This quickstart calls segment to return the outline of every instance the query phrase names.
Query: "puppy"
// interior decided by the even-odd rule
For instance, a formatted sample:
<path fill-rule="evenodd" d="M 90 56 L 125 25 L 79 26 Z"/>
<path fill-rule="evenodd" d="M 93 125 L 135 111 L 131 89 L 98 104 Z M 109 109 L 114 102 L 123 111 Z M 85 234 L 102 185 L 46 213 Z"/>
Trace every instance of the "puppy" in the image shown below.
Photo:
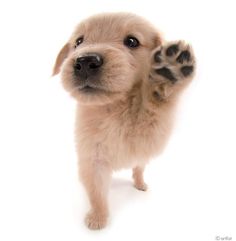
<path fill-rule="evenodd" d="M 89 197 L 91 208 L 84 220 L 90 229 L 100 229 L 106 226 L 108 215 L 108 206 L 107 199 L 109 185 L 113 171 L 123 168 L 133 168 L 134 186 L 139 190 L 146 191 L 147 187 L 143 178 L 144 167 L 152 157 L 161 153 L 169 137 L 172 128 L 173 120 L 172 116 L 178 99 L 182 91 L 190 82 L 193 77 L 195 68 L 195 59 L 191 47 L 182 41 L 165 42 L 159 32 L 147 21 L 136 15 L 123 13 L 93 15 L 78 25 L 70 38 L 59 53 L 54 67 L 53 74 L 58 74 L 61 70 L 61 76 L 64 87 L 78 102 L 76 122 L 76 144 L 78 153 L 80 177 Z"/>

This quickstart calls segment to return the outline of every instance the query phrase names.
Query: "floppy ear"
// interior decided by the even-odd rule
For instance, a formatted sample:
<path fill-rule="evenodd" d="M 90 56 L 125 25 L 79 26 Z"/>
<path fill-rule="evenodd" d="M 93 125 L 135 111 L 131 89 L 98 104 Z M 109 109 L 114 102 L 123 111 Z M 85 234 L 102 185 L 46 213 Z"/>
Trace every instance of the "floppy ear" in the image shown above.
<path fill-rule="evenodd" d="M 68 42 L 67 45 L 66 43 L 60 51 L 56 59 L 56 60 L 53 70 L 52 76 L 53 76 L 59 73 L 60 72 L 60 68 L 63 62 L 68 55 L 69 54 L 70 46 Z"/>

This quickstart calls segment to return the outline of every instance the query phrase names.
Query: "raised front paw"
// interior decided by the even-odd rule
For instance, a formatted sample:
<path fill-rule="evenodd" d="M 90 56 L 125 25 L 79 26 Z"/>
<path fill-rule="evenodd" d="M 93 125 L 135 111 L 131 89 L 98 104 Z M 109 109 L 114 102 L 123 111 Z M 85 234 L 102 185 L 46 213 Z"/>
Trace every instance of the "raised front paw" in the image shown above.
<path fill-rule="evenodd" d="M 195 68 L 195 60 L 193 52 L 191 46 L 187 44 L 183 41 L 179 41 L 175 42 L 168 42 L 167 44 L 160 46 L 153 51 L 152 60 L 151 78 L 160 82 L 167 81 L 173 84 L 180 80 L 189 79 L 193 76 Z"/>

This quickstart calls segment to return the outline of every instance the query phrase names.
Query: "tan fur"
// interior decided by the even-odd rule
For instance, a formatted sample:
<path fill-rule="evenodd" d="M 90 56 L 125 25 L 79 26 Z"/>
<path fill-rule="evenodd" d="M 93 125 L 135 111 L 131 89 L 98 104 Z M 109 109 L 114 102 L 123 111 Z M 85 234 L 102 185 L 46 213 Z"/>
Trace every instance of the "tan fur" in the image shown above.
<path fill-rule="evenodd" d="M 133 168 L 134 186 L 140 190 L 146 190 L 147 186 L 143 179 L 143 171 L 146 164 L 153 156 L 160 154 L 163 150 L 171 132 L 173 121 L 173 116 L 178 96 L 194 75 L 184 78 L 178 72 L 178 65 L 171 58 L 163 59 L 164 62 L 178 78 L 178 82 L 174 84 L 159 75 L 154 74 L 157 63 L 153 62 L 153 55 L 160 49 L 164 49 L 168 47 L 156 29 L 142 18 L 132 14 L 117 13 L 115 14 L 105 14 L 97 15 L 87 19 L 77 26 L 71 37 L 59 54 L 54 69 L 54 75 L 62 69 L 62 81 L 65 88 L 78 102 L 76 125 L 76 142 L 79 160 L 80 178 L 86 189 L 91 203 L 91 210 L 86 217 L 86 225 L 92 229 L 100 229 L 106 225 L 108 213 L 107 195 L 112 171 L 124 168 Z M 101 76 L 94 81 L 94 86 L 98 87 L 98 91 L 92 94 L 81 93 L 74 84 L 73 65 L 76 58 L 82 54 L 91 52 L 101 54 L 106 59 Z M 123 45 L 123 39 L 128 35 L 133 35 L 139 39 L 141 46 L 136 49 L 130 49 Z M 83 35 L 85 41 L 75 49 L 74 47 L 76 39 Z M 178 41 L 180 48 L 192 50 L 184 42 Z M 195 62 L 192 56 L 191 65 Z"/>
<path fill-rule="evenodd" d="M 60 72 L 60 68 L 64 60 L 68 55 L 69 53 L 70 46 L 67 42 L 67 44 L 65 44 L 59 53 L 57 57 L 55 65 L 53 71 L 53 75 L 55 75 L 59 73 Z"/>

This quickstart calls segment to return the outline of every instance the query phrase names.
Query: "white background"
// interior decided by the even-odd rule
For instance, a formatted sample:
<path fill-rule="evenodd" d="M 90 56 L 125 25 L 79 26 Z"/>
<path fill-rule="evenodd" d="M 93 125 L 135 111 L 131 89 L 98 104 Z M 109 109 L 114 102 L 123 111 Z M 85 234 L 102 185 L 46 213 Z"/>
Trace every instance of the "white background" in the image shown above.
<path fill-rule="evenodd" d="M 176 0 L 134 1 L 130 0 L 108 1 L 72 1 L 68 0 L 58 1 L 9 1 L 0 2 L 0 192 L 0 240 L 5 241 L 29 240 L 33 241 L 116 240 L 205 241 L 216 240 L 216 236 L 236 238 L 236 199 L 235 194 L 236 172 L 235 168 L 236 156 L 236 88 L 235 65 L 236 44 L 235 25 L 236 21 L 234 1 L 205 1 Z M 150 163 L 145 174 L 149 189 L 148 193 L 138 192 L 132 186 L 130 170 L 116 173 L 111 186 L 110 197 L 111 218 L 107 229 L 100 231 L 91 232 L 83 225 L 83 218 L 88 208 L 87 198 L 77 176 L 77 163 L 74 146 L 73 136 L 75 103 L 62 88 L 59 77 L 50 78 L 51 70 L 58 51 L 69 37 L 75 25 L 82 19 L 92 14 L 107 11 L 130 11 L 146 17 L 165 33 L 167 40 L 183 39 L 192 43 L 197 57 L 198 69 L 193 83 L 185 93 L 179 106 L 178 116 L 175 130 L 164 154 Z"/>

